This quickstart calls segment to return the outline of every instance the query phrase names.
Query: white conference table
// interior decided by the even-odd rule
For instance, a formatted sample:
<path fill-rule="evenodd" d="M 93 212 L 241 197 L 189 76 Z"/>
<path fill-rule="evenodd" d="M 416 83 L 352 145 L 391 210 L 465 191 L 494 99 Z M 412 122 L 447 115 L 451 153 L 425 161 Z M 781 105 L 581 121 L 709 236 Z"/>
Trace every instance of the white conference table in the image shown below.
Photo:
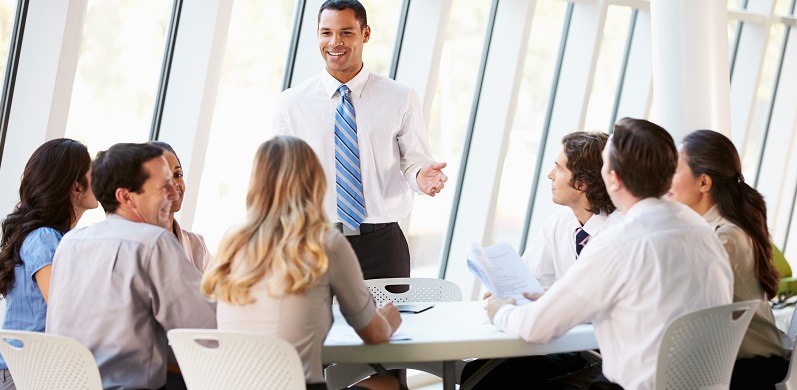
<path fill-rule="evenodd" d="M 402 314 L 402 324 L 390 342 L 377 345 L 365 345 L 340 314 L 338 306 L 333 309 L 334 322 L 323 347 L 322 358 L 323 364 L 340 363 L 377 363 L 381 364 L 402 363 L 443 362 L 444 389 L 454 389 L 455 379 L 455 362 L 466 358 L 502 358 L 588 350 L 597 348 L 593 326 L 589 324 L 578 325 L 562 336 L 546 344 L 528 343 L 521 339 L 499 331 L 490 322 L 484 309 L 485 301 L 466 301 L 462 302 L 437 302 L 433 308 L 418 314 Z"/>

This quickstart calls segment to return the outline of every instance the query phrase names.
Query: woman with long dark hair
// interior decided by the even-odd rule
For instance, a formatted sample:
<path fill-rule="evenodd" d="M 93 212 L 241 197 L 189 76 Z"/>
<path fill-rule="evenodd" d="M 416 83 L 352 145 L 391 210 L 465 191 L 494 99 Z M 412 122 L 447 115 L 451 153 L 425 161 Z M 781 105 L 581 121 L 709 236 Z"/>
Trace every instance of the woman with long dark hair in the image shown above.
<path fill-rule="evenodd" d="M 89 171 L 91 160 L 87 148 L 78 141 L 61 138 L 46 142 L 35 151 L 26 164 L 19 189 L 20 199 L 14 210 L 2 223 L 2 239 L 0 243 L 0 294 L 7 300 L 2 328 L 7 329 L 44 332 L 45 320 L 52 262 L 56 247 L 65 233 L 73 228 L 86 210 L 99 207 L 91 189 Z M 3 371 L 1 389 L 15 389 L 4 360 L 0 359 L 0 367 Z"/>
<path fill-rule="evenodd" d="M 742 174 L 740 158 L 732 142 L 722 134 L 709 130 L 699 130 L 686 135 L 679 150 L 679 161 L 668 196 L 673 200 L 686 204 L 703 216 L 714 229 L 728 253 L 734 275 L 734 301 L 757 299 L 762 300 L 743 340 L 734 369 L 730 389 L 759 389 L 772 388 L 785 377 L 788 367 L 787 352 L 781 345 L 780 338 L 768 300 L 776 296 L 778 290 L 779 276 L 772 261 L 772 251 L 767 222 L 766 204 L 761 194 L 745 182 Z"/>

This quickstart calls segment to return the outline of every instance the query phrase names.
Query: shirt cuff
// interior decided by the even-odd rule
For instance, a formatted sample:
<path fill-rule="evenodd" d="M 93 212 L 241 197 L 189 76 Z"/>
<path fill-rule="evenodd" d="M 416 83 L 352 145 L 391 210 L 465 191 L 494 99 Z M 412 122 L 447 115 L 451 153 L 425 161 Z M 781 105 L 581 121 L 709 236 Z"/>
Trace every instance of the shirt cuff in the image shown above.
<path fill-rule="evenodd" d="M 413 167 L 409 168 L 406 172 L 407 176 L 406 176 L 408 184 L 411 190 L 419 194 L 423 195 L 424 193 L 419 187 L 417 183 L 417 175 L 423 166 L 430 162 L 422 162 Z"/>
<path fill-rule="evenodd" d="M 505 332 L 509 315 L 517 306 L 508 304 L 501 307 L 496 313 L 494 317 L 494 324 L 497 329 L 503 332 Z"/>

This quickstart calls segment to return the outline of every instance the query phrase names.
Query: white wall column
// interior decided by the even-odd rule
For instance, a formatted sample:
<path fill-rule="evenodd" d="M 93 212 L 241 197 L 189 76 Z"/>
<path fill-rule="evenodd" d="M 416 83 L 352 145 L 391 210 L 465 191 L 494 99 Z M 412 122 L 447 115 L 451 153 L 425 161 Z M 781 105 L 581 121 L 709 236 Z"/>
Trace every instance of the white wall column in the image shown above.
<path fill-rule="evenodd" d="M 6 138 L 0 170 L 0 215 L 6 215 L 12 210 L 19 198 L 18 192 L 20 180 L 25 165 L 32 152 L 45 141 L 64 136 L 87 7 L 87 0 L 39 0 L 30 2 L 28 10 Z"/>
<path fill-rule="evenodd" d="M 181 226 L 190 230 L 193 223 L 207 147 L 225 49 L 233 1 L 223 0 L 213 0 L 198 2 L 188 1 L 183 3 L 176 40 L 172 66 L 164 106 L 159 139 L 170 144 L 180 156 L 185 179 L 191 189 L 185 195 L 181 211 L 178 216 Z"/>
<path fill-rule="evenodd" d="M 453 281 L 459 285 L 466 300 L 475 299 L 480 285 L 468 270 L 465 262 L 468 245 L 473 242 L 484 244 L 490 233 L 503 164 L 516 107 L 516 102 L 535 4 L 534 0 L 500 0 L 498 6 L 489 45 L 489 55 L 485 66 L 470 146 L 468 150 L 468 162 L 462 178 L 462 190 L 456 213 L 456 219 L 449 253 L 445 279 Z"/>
<path fill-rule="evenodd" d="M 697 129 L 713 129 L 730 137 L 730 85 L 727 30 L 727 3 L 723 0 L 651 0 L 651 18 L 654 100 L 661 126 L 668 130 L 677 142 L 686 134 Z"/>

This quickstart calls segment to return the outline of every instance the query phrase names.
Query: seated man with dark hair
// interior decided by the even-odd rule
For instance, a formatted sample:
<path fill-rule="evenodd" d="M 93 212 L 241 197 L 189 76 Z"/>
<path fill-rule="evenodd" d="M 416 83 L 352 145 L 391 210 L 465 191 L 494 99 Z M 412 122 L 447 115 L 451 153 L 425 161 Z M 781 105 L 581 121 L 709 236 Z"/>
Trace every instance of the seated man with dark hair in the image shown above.
<path fill-rule="evenodd" d="M 76 339 L 89 348 L 95 357 L 105 389 L 160 389 L 166 382 L 167 331 L 174 328 L 216 328 L 215 306 L 203 298 L 199 291 L 200 273 L 187 259 L 183 250 L 170 230 L 170 209 L 177 195 L 171 172 L 160 148 L 144 144 L 118 144 L 99 154 L 91 167 L 91 183 L 93 191 L 107 213 L 106 220 L 85 228 L 74 230 L 64 236 L 55 254 L 45 332 Z"/>
<path fill-rule="evenodd" d="M 512 300 L 490 297 L 486 308 L 489 316 L 497 328 L 531 342 L 544 343 L 565 333 L 575 325 L 592 321 L 603 359 L 603 373 L 593 381 L 591 388 L 608 388 L 651 389 L 654 385 L 658 354 L 665 327 L 670 320 L 691 312 L 732 302 L 733 278 L 725 249 L 701 216 L 683 205 L 658 199 L 668 191 L 677 162 L 678 156 L 672 137 L 662 128 L 648 121 L 625 118 L 616 123 L 613 134 L 603 151 L 602 175 L 608 192 L 615 206 L 624 213 L 624 222 L 593 239 L 582 251 L 577 262 L 538 301 L 517 307 Z"/>
<path fill-rule="evenodd" d="M 551 182 L 552 202 L 562 207 L 549 217 L 522 257 L 545 289 L 549 288 L 569 270 L 577 261 L 581 251 L 591 239 L 623 221 L 622 213 L 616 213 L 601 176 L 602 159 L 601 154 L 609 136 L 602 132 L 588 132 L 578 131 L 563 136 L 561 148 L 548 175 Z M 577 385 L 589 382 L 600 370 L 600 365 L 585 358 L 581 352 L 507 359 L 489 372 L 473 387 L 476 389 L 511 388 L 520 383 L 529 388 L 560 388 L 566 385 Z M 466 365 L 462 374 L 463 381 L 474 375 L 485 364 L 486 360 L 477 360 Z"/>

